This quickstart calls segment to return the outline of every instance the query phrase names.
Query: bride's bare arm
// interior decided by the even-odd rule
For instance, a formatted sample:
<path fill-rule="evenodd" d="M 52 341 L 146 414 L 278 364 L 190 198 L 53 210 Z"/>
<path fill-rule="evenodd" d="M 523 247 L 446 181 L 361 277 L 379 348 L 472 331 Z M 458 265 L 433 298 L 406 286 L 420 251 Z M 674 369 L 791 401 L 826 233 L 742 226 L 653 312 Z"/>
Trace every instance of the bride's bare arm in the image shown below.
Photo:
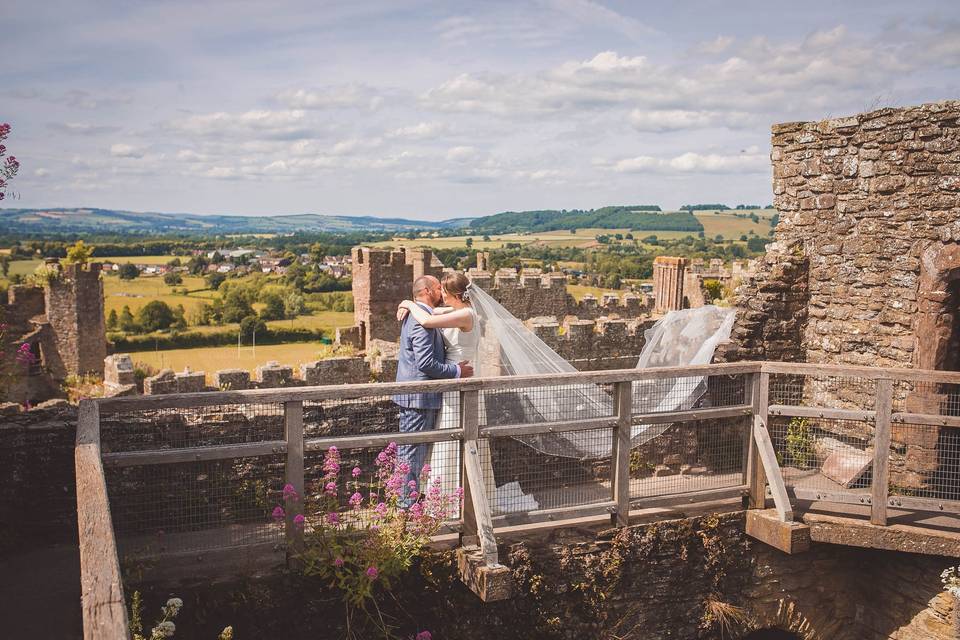
<path fill-rule="evenodd" d="M 418 323 L 427 328 L 459 328 L 465 331 L 470 331 L 473 327 L 473 317 L 469 309 L 465 308 L 457 310 L 452 310 L 431 314 L 412 301 L 406 299 L 398 306 L 398 316 L 402 308 L 411 314 Z"/>

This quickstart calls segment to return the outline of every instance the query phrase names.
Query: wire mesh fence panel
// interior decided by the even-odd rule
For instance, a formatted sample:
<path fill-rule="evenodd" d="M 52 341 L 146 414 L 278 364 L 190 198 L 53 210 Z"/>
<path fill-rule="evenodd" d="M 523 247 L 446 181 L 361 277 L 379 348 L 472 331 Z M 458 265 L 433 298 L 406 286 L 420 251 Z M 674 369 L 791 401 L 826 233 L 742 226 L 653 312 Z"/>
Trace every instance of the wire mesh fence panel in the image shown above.
<path fill-rule="evenodd" d="M 874 433 L 874 423 L 849 420 L 771 416 L 768 421 L 768 430 L 786 486 L 826 492 L 861 492 L 869 495 L 871 485 Z"/>
<path fill-rule="evenodd" d="M 611 500 L 611 475 L 609 454 L 606 458 L 567 457 L 543 453 L 557 448 L 547 442 L 535 447 L 510 437 L 481 438 L 479 442 L 479 457 L 489 504 L 494 515 L 526 512 L 544 509 L 562 508 L 601 503 Z M 571 435 L 588 447 L 610 451 L 613 443 L 613 429 L 601 428 L 556 434 L 543 434 L 536 437 L 542 440 Z"/>
<path fill-rule="evenodd" d="M 743 484 L 745 442 L 752 420 L 750 416 L 692 421 L 666 425 L 660 435 L 632 448 L 630 454 L 630 498 L 644 498 L 739 486 Z"/>
<path fill-rule="evenodd" d="M 592 384 L 568 384 L 512 389 L 487 390 L 480 393 L 480 424 L 490 426 L 513 424 L 531 424 L 549 422 L 583 420 L 614 416 L 613 386 Z"/>
<path fill-rule="evenodd" d="M 889 494 L 897 496 L 918 497 L 955 501 L 960 499 L 960 428 L 933 425 L 894 423 L 891 427 L 891 447 L 889 469 Z"/>
<path fill-rule="evenodd" d="M 280 497 L 284 483 L 284 456 L 273 455 L 222 460 L 114 468 L 108 467 L 105 471 L 113 523 L 121 552 L 130 555 L 159 555 L 164 553 L 215 549 L 267 542 L 279 542 L 283 536 L 283 526 L 273 519 L 272 512 Z"/>
<path fill-rule="evenodd" d="M 770 374 L 769 405 L 805 406 L 870 411 L 876 407 L 876 380 L 860 377 L 819 375 Z"/>
<path fill-rule="evenodd" d="M 949 416 L 960 416 L 960 384 L 902 380 L 898 380 L 894 382 L 893 395 L 893 411 L 921 414 Z"/>
<path fill-rule="evenodd" d="M 380 471 L 386 466 L 377 464 L 378 456 L 383 460 L 394 458 L 407 464 L 414 463 L 410 473 L 406 475 L 400 474 L 401 503 L 406 509 L 415 501 L 423 502 L 434 497 L 429 494 L 431 485 L 437 485 L 444 496 L 456 495 L 460 486 L 460 441 L 449 440 L 438 443 L 421 444 L 397 447 L 395 455 L 386 447 L 338 449 L 336 458 L 331 459 L 327 451 L 307 451 L 304 460 L 304 510 L 308 528 L 332 512 L 337 512 L 339 519 L 354 526 L 363 527 L 378 522 L 377 506 L 382 502 L 389 502 L 387 482 L 389 478 Z M 459 519 L 460 505 L 448 509 L 447 519 Z M 339 460 L 334 466 L 329 463 L 333 460 Z"/>
<path fill-rule="evenodd" d="M 636 381 L 633 385 L 633 413 L 640 414 L 672 412 L 696 408 L 731 406 L 746 403 L 746 387 L 747 375 L 717 375 L 715 376 L 693 376 Z"/>
<path fill-rule="evenodd" d="M 379 395 L 353 399 L 314 401 L 306 401 L 303 406 L 304 434 L 306 438 L 319 437 L 368 435 L 372 434 L 398 432 L 400 408 L 390 396 Z"/>
<path fill-rule="evenodd" d="M 277 440 L 284 439 L 284 403 L 243 403 L 184 408 L 172 408 L 101 414 L 101 445 L 104 452 L 118 452 L 200 447 Z"/>

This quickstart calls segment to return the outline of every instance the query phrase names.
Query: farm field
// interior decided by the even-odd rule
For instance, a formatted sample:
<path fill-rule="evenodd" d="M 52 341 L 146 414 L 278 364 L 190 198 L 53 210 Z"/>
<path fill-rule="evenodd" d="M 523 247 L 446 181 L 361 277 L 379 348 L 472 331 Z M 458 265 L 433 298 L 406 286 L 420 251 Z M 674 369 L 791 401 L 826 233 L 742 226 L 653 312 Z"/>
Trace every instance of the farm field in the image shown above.
<path fill-rule="evenodd" d="M 237 368 L 249 370 L 252 374 L 257 366 L 273 361 L 292 366 L 296 369 L 303 363 L 312 362 L 330 354 L 330 347 L 316 342 L 258 346 L 254 349 L 251 345 L 241 346 L 238 352 L 237 346 L 209 347 L 155 351 L 130 352 L 133 361 L 149 365 L 155 369 L 169 368 L 181 373 L 187 366 L 194 371 L 204 371 L 207 375 L 207 382 L 211 385 L 213 373 L 219 369 Z"/>
<path fill-rule="evenodd" d="M 582 248 L 596 246 L 596 236 L 632 233 L 629 229 L 615 229 L 583 228 L 572 234 L 566 230 L 491 235 L 489 241 L 483 240 L 481 234 L 434 238 L 425 237 L 414 240 L 398 237 L 371 245 L 378 247 L 423 246 L 440 249 L 465 247 L 467 237 L 473 238 L 473 248 L 481 250 L 500 248 L 507 243 L 519 243 L 523 245 L 537 244 L 559 248 L 577 247 Z M 751 230 L 757 236 L 766 236 L 770 230 L 770 218 L 776 214 L 775 210 L 758 209 L 733 211 L 699 211 L 694 214 L 704 227 L 704 236 L 711 238 L 721 235 L 724 239 L 738 241 L 741 235 L 750 235 Z M 680 239 L 694 234 L 684 231 L 644 231 L 633 231 L 636 241 L 652 235 L 664 240 Z M 756 214 L 760 221 L 754 222 L 748 217 L 739 217 L 735 214 L 748 216 L 752 213 Z"/>

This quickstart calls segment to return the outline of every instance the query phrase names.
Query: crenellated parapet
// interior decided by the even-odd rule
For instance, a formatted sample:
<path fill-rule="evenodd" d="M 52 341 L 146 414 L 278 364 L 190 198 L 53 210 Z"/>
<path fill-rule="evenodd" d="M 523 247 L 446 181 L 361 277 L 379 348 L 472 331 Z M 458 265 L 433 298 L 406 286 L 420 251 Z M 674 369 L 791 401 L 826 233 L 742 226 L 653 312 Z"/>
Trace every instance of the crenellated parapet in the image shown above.
<path fill-rule="evenodd" d="M 576 318 L 568 318 L 562 323 L 551 317 L 535 319 L 529 323 L 531 330 L 553 350 L 582 370 L 616 368 L 635 366 L 645 341 L 644 332 L 653 325 L 654 320 L 628 320 L 604 317 L 596 320 Z M 592 366 L 582 366 L 581 363 L 592 363 Z"/>

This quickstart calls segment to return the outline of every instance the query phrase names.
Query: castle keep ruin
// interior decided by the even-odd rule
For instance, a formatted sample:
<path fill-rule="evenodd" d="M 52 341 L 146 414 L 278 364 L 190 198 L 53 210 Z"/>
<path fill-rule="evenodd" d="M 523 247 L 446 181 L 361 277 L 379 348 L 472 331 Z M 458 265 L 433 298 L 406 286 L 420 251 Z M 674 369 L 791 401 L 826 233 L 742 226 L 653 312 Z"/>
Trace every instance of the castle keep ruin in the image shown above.
<path fill-rule="evenodd" d="M 883 109 L 846 118 L 774 125 L 772 143 L 774 203 L 781 215 L 774 242 L 760 263 L 755 277 L 737 291 L 738 316 L 727 358 L 918 368 L 960 371 L 960 141 L 960 101 L 951 101 L 899 109 Z M 939 456 L 960 446 L 954 429 L 917 429 L 902 425 L 894 427 L 893 444 L 904 448 L 903 459 L 892 468 L 892 481 L 914 490 L 923 489 L 943 471 Z M 960 416 L 957 390 L 951 385 L 916 385 L 896 388 L 895 410 Z M 804 391 L 820 403 L 856 401 L 826 384 Z M 869 431 L 860 435 L 868 443 Z"/>

